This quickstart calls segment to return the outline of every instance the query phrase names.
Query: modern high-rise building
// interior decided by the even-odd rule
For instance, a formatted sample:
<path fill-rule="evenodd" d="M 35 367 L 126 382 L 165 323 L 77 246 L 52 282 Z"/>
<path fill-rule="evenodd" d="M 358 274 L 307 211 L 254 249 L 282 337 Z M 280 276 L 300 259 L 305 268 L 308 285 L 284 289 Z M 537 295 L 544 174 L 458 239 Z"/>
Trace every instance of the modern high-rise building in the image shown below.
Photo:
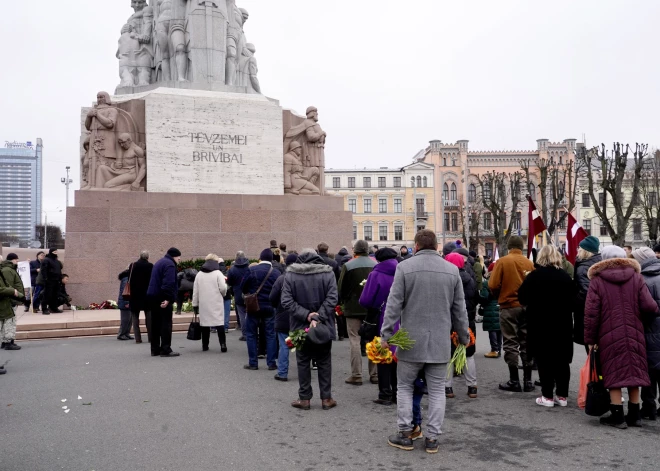
<path fill-rule="evenodd" d="M 42 150 L 43 146 L 41 138 L 37 138 L 36 143 L 30 142 L 13 142 L 5 141 L 4 148 L 0 148 L 0 234 L 16 237 L 22 242 L 29 242 L 35 239 L 35 226 L 41 223 L 42 201 Z"/>

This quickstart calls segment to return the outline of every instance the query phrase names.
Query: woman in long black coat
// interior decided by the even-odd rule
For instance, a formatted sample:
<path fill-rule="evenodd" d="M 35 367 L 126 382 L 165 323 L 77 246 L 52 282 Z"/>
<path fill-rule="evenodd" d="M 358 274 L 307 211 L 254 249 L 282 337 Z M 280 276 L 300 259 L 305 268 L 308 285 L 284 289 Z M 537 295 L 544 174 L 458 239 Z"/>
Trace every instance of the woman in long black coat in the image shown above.
<path fill-rule="evenodd" d="M 520 303 L 526 308 L 528 335 L 528 351 L 537 361 L 539 374 L 542 385 L 542 396 L 536 400 L 537 404 L 545 407 L 566 406 L 570 379 L 570 366 L 573 356 L 573 324 L 572 311 L 575 286 L 572 279 L 562 268 L 562 256 L 554 246 L 544 246 L 538 255 L 536 269 L 527 276 L 518 293 Z"/>
<path fill-rule="evenodd" d="M 128 303 L 131 311 L 134 335 L 137 343 L 142 343 L 141 330 L 140 332 L 139 318 L 141 310 L 145 312 L 145 320 L 149 343 L 151 339 L 151 316 L 150 307 L 147 298 L 147 292 L 153 268 L 153 264 L 149 262 L 149 251 L 143 250 L 140 254 L 140 259 L 129 266 L 129 281 L 131 292 L 130 299 Z"/>

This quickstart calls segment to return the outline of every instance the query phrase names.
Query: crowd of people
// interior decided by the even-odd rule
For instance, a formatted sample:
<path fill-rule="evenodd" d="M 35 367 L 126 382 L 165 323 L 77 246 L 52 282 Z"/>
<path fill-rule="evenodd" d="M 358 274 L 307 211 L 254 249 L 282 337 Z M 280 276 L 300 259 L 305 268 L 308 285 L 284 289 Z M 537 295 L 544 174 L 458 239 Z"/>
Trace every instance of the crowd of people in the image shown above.
<path fill-rule="evenodd" d="M 144 312 L 152 356 L 171 358 L 181 354 L 172 350 L 172 320 L 175 309 L 179 314 L 187 292 L 201 327 L 202 351 L 209 351 L 211 333 L 217 333 L 222 354 L 226 351 L 232 298 L 241 335 L 247 346 L 246 371 L 259 371 L 261 359 L 279 382 L 288 382 L 290 346 L 287 337 L 294 331 L 307 331 L 303 346 L 296 349 L 298 397 L 290 406 L 304 410 L 312 408 L 312 370 L 317 370 L 322 409 L 327 410 L 337 406 L 332 387 L 332 345 L 335 340 L 349 339 L 351 373 L 344 382 L 352 387 L 363 385 L 365 344 L 381 335 L 381 345 L 392 350 L 396 360 L 389 364 L 367 363 L 368 381 L 379 386 L 375 404 L 397 407 L 398 433 L 389 437 L 388 444 L 407 451 L 413 448 L 413 440 L 425 438 L 425 451 L 436 454 L 444 418 L 446 401 L 455 397 L 456 375 L 449 362 L 459 343 L 466 346 L 467 368 L 462 372 L 468 398 L 477 399 L 476 332 L 478 322 L 488 334 L 490 346 L 486 359 L 504 358 L 510 377 L 498 389 L 513 393 L 533 392 L 540 385 L 542 394 L 534 400 L 541 407 L 568 406 L 574 343 L 584 345 L 586 352 L 598 353 L 604 385 L 610 391 L 610 414 L 600 422 L 618 428 L 641 427 L 642 419 L 656 420 L 660 369 L 660 254 L 648 248 L 627 251 L 614 245 L 602 248 L 599 239 L 590 235 L 581 242 L 575 267 L 551 244 L 529 257 L 523 255 L 523 239 L 509 236 L 507 255 L 492 261 L 464 248 L 458 240 L 439 249 L 435 233 L 423 229 L 416 236 L 414 248 L 380 248 L 358 240 L 350 251 L 344 247 L 333 257 L 326 243 L 295 253 L 273 240 L 253 264 L 240 251 L 229 268 L 217 254 L 209 254 L 199 272 L 188 268 L 179 271 L 181 252 L 173 247 L 153 265 L 147 250 L 119 276 L 121 323 L 118 339 L 140 342 L 139 313 Z M 16 270 L 17 257 L 10 255 L 1 266 L 0 315 L 3 349 L 20 349 L 15 343 L 14 307 L 24 296 Z M 44 299 L 51 299 L 62 269 L 54 249 L 35 266 L 45 288 Z M 402 327 L 416 343 L 408 351 L 389 346 L 388 340 Z M 427 432 L 422 434 L 421 399 L 428 394 Z M 623 410 L 622 389 L 628 389 L 629 403 L 627 414 Z M 533 381 L 533 370 L 538 369 L 539 381 Z"/>

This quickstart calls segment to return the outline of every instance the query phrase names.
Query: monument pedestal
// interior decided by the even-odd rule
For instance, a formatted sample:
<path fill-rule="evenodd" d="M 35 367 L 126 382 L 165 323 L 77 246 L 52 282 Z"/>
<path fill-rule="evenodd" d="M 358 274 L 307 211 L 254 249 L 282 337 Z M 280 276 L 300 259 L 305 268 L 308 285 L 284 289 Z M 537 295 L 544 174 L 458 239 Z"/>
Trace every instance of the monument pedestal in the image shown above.
<path fill-rule="evenodd" d="M 332 196 L 256 195 L 237 195 L 129 192 L 77 191 L 75 195 L 75 205 L 67 210 L 66 259 L 63 266 L 71 281 L 67 288 L 75 304 L 84 305 L 109 299 L 117 300 L 119 289 L 117 275 L 138 258 L 141 250 L 150 250 L 152 263 L 161 258 L 170 246 L 181 249 L 183 259 L 203 258 L 210 253 L 215 253 L 224 258 L 233 259 L 237 251 L 243 250 L 249 258 L 257 258 L 262 250 L 268 247 L 271 239 L 286 243 L 289 251 L 315 247 L 321 242 L 326 242 L 335 253 L 343 246 L 351 247 L 352 237 L 352 213 L 345 211 L 343 199 Z"/>

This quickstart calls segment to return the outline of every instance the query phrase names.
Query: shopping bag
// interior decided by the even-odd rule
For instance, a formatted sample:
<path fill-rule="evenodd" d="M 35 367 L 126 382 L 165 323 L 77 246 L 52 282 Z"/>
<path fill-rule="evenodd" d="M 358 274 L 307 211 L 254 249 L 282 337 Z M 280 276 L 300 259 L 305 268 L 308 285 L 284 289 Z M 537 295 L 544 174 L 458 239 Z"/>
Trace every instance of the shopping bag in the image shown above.
<path fill-rule="evenodd" d="M 587 391 L 589 382 L 590 362 L 590 358 L 591 354 L 589 354 L 584 365 L 580 371 L 580 380 L 578 394 L 577 404 L 580 409 L 585 409 L 586 403 Z"/>
<path fill-rule="evenodd" d="M 198 320 L 196 314 L 193 320 L 189 326 L 187 337 L 188 340 L 199 341 L 202 337 L 201 326 Z"/>
<path fill-rule="evenodd" d="M 604 383 L 601 379 L 599 357 L 596 345 L 590 355 L 589 361 L 590 365 L 589 382 L 587 386 L 587 392 L 585 409 L 585 413 L 590 416 L 599 417 L 609 411 L 610 403 L 610 398 L 609 391 L 605 388 Z"/>

